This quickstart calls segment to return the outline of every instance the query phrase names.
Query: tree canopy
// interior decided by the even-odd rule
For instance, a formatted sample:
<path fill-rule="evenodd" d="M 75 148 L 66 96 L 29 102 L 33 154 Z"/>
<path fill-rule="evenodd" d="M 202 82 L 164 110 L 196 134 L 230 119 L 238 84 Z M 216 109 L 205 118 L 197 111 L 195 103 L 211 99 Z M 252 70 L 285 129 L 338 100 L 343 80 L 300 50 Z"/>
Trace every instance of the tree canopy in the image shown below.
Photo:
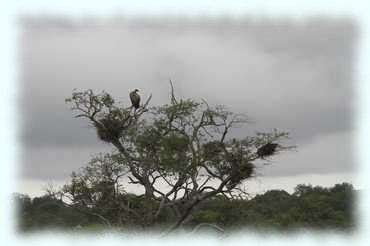
<path fill-rule="evenodd" d="M 157 225 L 164 214 L 174 218 L 170 230 L 175 229 L 185 224 L 199 203 L 216 196 L 222 196 L 226 199 L 245 198 L 247 194 L 241 185 L 244 180 L 254 177 L 257 159 L 266 159 L 292 147 L 283 145 L 282 141 L 288 137 L 288 133 L 275 130 L 265 133 L 258 132 L 253 136 L 230 137 L 229 135 L 233 128 L 245 126 L 249 121 L 245 115 L 231 112 L 223 106 L 210 106 L 205 100 L 179 99 L 175 97 L 172 83 L 169 103 L 158 106 L 149 107 L 151 96 L 141 105 L 133 110 L 131 106 L 126 107 L 115 101 L 111 95 L 104 91 L 96 94 L 91 90 L 73 92 L 71 97 L 66 100 L 77 118 L 86 119 L 96 130 L 98 138 L 114 147 L 111 153 L 99 154 L 80 172 L 72 174 L 71 182 L 65 185 L 61 193 L 63 197 L 68 198 L 72 206 L 88 208 L 108 224 L 118 225 L 128 220 L 138 220 L 142 227 Z M 139 184 L 144 190 L 143 195 L 135 198 L 141 201 L 137 206 L 142 207 L 141 213 L 137 212 L 128 198 L 124 185 Z M 124 184 L 124 180 L 129 180 L 128 184 Z"/>
<path fill-rule="evenodd" d="M 226 199 L 222 196 L 216 196 L 203 202 L 196 207 L 185 226 L 191 229 L 199 225 L 214 225 L 226 231 L 232 231 L 247 228 L 254 230 L 263 229 L 264 234 L 268 228 L 282 231 L 293 230 L 299 230 L 303 228 L 318 230 L 326 229 L 330 230 L 334 229 L 350 231 L 356 226 L 354 208 L 356 194 L 351 184 L 343 183 L 329 188 L 301 184 L 296 187 L 294 193 L 290 194 L 282 190 L 271 190 L 249 199 Z M 24 231 L 29 231 L 54 228 L 76 230 L 100 230 L 109 228 L 105 222 L 91 212 L 91 208 L 83 207 L 76 209 L 67 205 L 56 198 L 48 195 L 32 198 L 25 195 L 17 194 L 16 199 L 19 211 L 19 230 Z M 96 210 L 104 214 L 114 225 L 119 226 L 125 231 L 141 227 L 142 221 L 134 219 L 128 215 L 118 224 L 114 213 L 109 214 L 108 205 L 98 204 Z M 144 214 L 146 209 L 143 205 L 143 197 L 133 194 L 123 194 L 119 201 L 134 210 L 139 214 Z M 167 225 L 175 223 L 176 218 L 170 215 L 170 211 L 164 210 L 158 220 L 158 224 Z M 105 213 L 100 211 L 105 208 Z"/>

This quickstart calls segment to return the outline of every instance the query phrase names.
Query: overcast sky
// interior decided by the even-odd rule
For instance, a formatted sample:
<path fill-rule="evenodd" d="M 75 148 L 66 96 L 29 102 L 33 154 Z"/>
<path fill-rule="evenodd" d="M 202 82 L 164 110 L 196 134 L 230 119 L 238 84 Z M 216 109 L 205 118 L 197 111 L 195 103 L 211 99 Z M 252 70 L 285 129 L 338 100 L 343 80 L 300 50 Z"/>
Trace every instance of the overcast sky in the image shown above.
<path fill-rule="evenodd" d="M 22 81 L 22 106 L 24 129 L 24 154 L 20 172 L 21 192 L 35 193 L 41 184 L 51 179 L 61 183 L 75 170 L 86 164 L 93 154 L 111 149 L 109 145 L 99 142 L 93 129 L 85 122 L 73 118 L 64 100 L 76 88 L 82 89 L 91 88 L 96 91 L 105 90 L 124 103 L 129 104 L 128 93 L 138 87 L 143 98 L 153 93 L 152 106 L 168 101 L 169 77 L 174 81 L 177 96 L 185 98 L 205 99 L 211 104 L 224 104 L 232 111 L 245 113 L 256 122 L 238 130 L 237 135 L 252 134 L 255 130 L 268 131 L 274 128 L 290 132 L 291 136 L 289 143 L 296 145 L 298 149 L 273 158 L 271 164 L 257 170 L 262 180 L 270 180 L 271 188 L 290 188 L 301 182 L 324 185 L 345 181 L 353 181 L 356 167 L 352 146 L 353 130 L 353 107 L 354 65 L 357 34 L 355 26 L 348 20 L 314 20 L 298 24 L 286 20 L 279 22 L 262 21 L 256 22 L 245 20 L 241 22 L 210 21 L 186 22 L 177 20 L 137 21 L 127 21 L 120 19 L 102 22 L 88 20 L 74 23 L 66 19 L 29 19 L 24 23 L 21 41 Z M 283 180 L 286 186 L 276 185 Z"/>

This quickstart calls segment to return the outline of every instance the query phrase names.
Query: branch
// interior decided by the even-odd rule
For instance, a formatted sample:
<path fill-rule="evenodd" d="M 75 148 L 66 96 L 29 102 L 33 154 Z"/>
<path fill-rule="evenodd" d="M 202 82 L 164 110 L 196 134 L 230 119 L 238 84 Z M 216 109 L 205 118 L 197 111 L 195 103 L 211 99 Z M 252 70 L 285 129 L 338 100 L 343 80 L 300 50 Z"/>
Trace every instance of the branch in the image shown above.
<path fill-rule="evenodd" d="M 84 210 L 85 209 L 81 209 L 76 206 L 74 206 L 70 204 L 66 203 L 62 200 L 60 200 L 63 204 L 63 205 L 73 209 L 75 209 L 80 212 L 83 213 L 90 215 L 92 215 L 97 217 L 103 221 L 103 223 L 110 227 L 112 227 L 112 226 L 109 220 L 107 219 L 103 216 L 97 213 Z"/>
<path fill-rule="evenodd" d="M 201 223 L 196 226 L 194 227 L 195 228 L 191 231 L 194 232 L 198 231 L 200 227 L 204 226 L 208 226 L 214 228 L 223 233 L 224 231 L 225 230 L 220 227 L 214 224 L 206 223 Z"/>
<path fill-rule="evenodd" d="M 174 94 L 174 89 L 173 84 L 170 78 L 169 82 L 170 80 L 171 92 L 171 102 L 176 105 L 178 104 L 178 103 Z"/>

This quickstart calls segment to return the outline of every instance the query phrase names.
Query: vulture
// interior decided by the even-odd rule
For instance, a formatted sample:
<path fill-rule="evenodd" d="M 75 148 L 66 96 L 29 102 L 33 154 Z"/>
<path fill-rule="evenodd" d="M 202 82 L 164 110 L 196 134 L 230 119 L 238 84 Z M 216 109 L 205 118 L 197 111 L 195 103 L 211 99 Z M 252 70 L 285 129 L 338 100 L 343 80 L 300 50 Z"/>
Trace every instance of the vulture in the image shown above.
<path fill-rule="evenodd" d="M 268 143 L 264 145 L 259 148 L 258 147 L 257 154 L 258 156 L 264 158 L 262 157 L 270 156 L 274 154 L 277 146 L 279 145 L 275 143 Z"/>
<path fill-rule="evenodd" d="M 129 94 L 132 105 L 135 109 L 135 110 L 139 108 L 140 104 L 140 98 L 139 94 L 136 93 L 140 90 L 136 89 Z"/>

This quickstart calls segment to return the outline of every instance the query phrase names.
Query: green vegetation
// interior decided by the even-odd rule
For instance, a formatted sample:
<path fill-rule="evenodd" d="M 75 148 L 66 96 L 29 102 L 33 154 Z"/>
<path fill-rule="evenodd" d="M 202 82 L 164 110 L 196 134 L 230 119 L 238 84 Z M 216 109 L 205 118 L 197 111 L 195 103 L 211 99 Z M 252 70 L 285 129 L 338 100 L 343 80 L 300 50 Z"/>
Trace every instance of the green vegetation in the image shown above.
<path fill-rule="evenodd" d="M 149 107 L 151 96 L 142 104 L 137 103 L 131 106 L 124 106 L 106 92 L 95 94 L 92 90 L 74 91 L 71 97 L 66 99 L 76 117 L 84 120 L 96 130 L 98 139 L 112 146 L 112 152 L 98 155 L 79 171 L 72 174 L 71 179 L 60 191 L 49 193 L 53 196 L 60 197 L 63 202 L 68 202 L 72 206 L 95 218 L 105 225 L 122 227 L 128 224 L 146 229 L 162 227 L 169 231 L 186 226 L 196 210 L 203 202 L 216 197 L 223 197 L 229 199 L 245 197 L 246 193 L 240 187 L 244 180 L 254 177 L 257 160 L 267 161 L 268 158 L 293 147 L 284 145 L 283 141 L 288 137 L 288 133 L 274 129 L 269 132 L 257 132 L 251 136 L 230 137 L 234 128 L 244 127 L 249 121 L 245 115 L 230 112 L 223 105 L 210 106 L 205 100 L 179 99 L 175 97 L 171 82 L 172 89 L 168 104 Z M 135 184 L 143 190 L 142 196 L 137 197 L 126 193 L 127 186 Z"/>
<path fill-rule="evenodd" d="M 352 185 L 347 183 L 342 183 L 330 188 L 324 188 L 319 186 L 313 187 L 309 185 L 298 185 L 292 195 L 282 190 L 272 190 L 248 200 L 244 199 L 236 199 L 230 200 L 220 196 L 214 197 L 200 204 L 186 222 L 184 226 L 190 229 L 202 223 L 207 223 L 215 225 L 228 231 L 245 227 L 256 229 L 276 229 L 285 230 L 305 228 L 318 229 L 333 229 L 348 230 L 353 228 L 355 224 L 354 211 L 354 191 Z M 19 205 L 19 230 L 26 231 L 55 228 L 64 229 L 73 229 L 100 230 L 108 228 L 99 218 L 92 213 L 90 208 L 83 209 L 67 205 L 59 200 L 48 195 L 31 199 L 24 195 L 17 195 L 16 199 Z M 122 202 L 131 201 L 130 207 L 138 214 L 145 214 L 145 206 L 143 202 L 144 197 L 128 194 L 122 197 Z M 139 220 L 113 221 L 112 226 L 122 228 L 123 230 L 143 228 Z M 157 226 L 172 224 L 176 218 L 169 213 L 163 213 L 159 219 Z M 152 204 L 153 207 L 160 204 Z M 109 214 L 103 214 L 109 218 Z"/>
<path fill-rule="evenodd" d="M 204 99 L 200 102 L 190 99 L 177 99 L 172 88 L 169 103 L 149 108 L 150 96 L 143 105 L 124 106 L 117 102 L 106 92 L 95 94 L 92 90 L 74 91 L 71 98 L 66 99 L 76 117 L 84 120 L 96 130 L 98 139 L 112 146 L 112 152 L 98 154 L 85 166 L 78 171 L 72 173 L 71 178 L 60 190 L 48 190 L 47 196 L 31 199 L 26 196 L 18 196 L 20 211 L 20 230 L 25 231 L 46 228 L 73 228 L 80 227 L 96 230 L 107 228 L 137 229 L 144 230 L 157 229 L 169 232 L 181 228 L 195 228 L 203 223 L 208 223 L 225 229 L 243 226 L 282 228 L 309 227 L 319 228 L 324 227 L 349 228 L 353 226 L 352 186 L 348 184 L 338 185 L 330 189 L 300 185 L 292 195 L 282 191 L 271 191 L 251 199 L 243 188 L 242 183 L 254 176 L 256 167 L 269 160 L 269 158 L 292 148 L 283 144 L 289 134 L 275 129 L 269 132 L 257 132 L 250 136 L 241 136 L 233 137 L 233 129 L 243 127 L 250 122 L 246 116 L 228 111 L 224 106 L 210 106 Z M 143 192 L 139 195 L 129 194 L 126 188 L 131 185 L 139 186 Z"/>

